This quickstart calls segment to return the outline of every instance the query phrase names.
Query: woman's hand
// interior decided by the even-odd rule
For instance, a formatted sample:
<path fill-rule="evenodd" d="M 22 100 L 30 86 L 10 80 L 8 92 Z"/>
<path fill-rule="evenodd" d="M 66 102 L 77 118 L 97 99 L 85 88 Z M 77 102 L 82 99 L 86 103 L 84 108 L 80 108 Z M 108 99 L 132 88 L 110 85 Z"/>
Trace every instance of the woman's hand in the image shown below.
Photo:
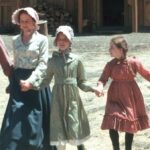
<path fill-rule="evenodd" d="M 32 88 L 32 84 L 29 82 L 25 80 L 20 80 L 21 91 L 25 92 L 31 89 Z"/>

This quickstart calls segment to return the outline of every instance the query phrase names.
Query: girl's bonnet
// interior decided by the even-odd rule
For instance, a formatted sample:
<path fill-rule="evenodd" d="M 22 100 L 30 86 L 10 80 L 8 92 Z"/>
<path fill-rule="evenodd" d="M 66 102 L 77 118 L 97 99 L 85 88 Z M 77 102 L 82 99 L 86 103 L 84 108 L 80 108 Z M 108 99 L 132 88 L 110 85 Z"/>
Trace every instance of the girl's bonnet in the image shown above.
<path fill-rule="evenodd" d="M 69 26 L 65 25 L 63 25 L 59 26 L 56 30 L 56 35 L 55 35 L 57 39 L 57 35 L 61 32 L 65 35 L 70 42 L 71 43 L 72 43 L 74 35 L 73 29 Z"/>

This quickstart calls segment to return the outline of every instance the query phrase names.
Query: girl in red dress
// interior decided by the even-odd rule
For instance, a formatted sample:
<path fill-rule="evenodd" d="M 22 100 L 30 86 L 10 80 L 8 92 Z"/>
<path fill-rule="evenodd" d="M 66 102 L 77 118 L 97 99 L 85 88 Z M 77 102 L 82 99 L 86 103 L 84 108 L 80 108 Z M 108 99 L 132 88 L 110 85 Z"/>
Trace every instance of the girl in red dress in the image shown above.
<path fill-rule="evenodd" d="M 123 37 L 118 36 L 118 37 L 113 38 L 110 43 L 110 46 L 109 51 L 111 56 L 115 58 L 111 60 L 111 61 L 107 63 L 98 82 L 98 87 L 97 87 L 100 92 L 96 94 L 99 96 L 103 95 L 103 86 L 104 86 L 110 77 L 112 79 L 112 81 L 109 88 L 107 96 L 107 101 L 105 110 L 105 114 L 103 119 L 101 128 L 104 129 L 108 129 L 112 143 L 113 147 L 113 150 L 120 150 L 119 145 L 119 136 L 118 131 L 126 132 L 125 133 L 125 149 L 127 150 L 131 150 L 132 148 L 132 144 L 134 133 L 140 130 L 146 129 L 150 127 L 150 121 L 147 114 L 145 109 L 143 97 L 141 92 L 135 80 L 135 77 L 138 72 L 143 78 L 144 78 L 149 81 L 150 81 L 150 70 L 145 69 L 144 67 L 138 59 L 134 58 L 127 58 L 126 56 L 128 49 L 127 43 Z"/>

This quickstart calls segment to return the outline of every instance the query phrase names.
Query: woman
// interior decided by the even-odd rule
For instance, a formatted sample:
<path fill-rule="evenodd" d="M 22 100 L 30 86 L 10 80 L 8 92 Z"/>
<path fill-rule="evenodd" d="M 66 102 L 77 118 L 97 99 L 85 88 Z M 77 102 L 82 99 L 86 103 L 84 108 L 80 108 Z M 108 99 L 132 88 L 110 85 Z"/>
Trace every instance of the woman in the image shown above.
<path fill-rule="evenodd" d="M 14 54 L 14 69 L 10 83 L 10 96 L 3 122 L 0 134 L 0 148 L 3 150 L 43 150 L 52 149 L 49 145 L 50 138 L 49 135 L 50 111 L 50 101 L 51 95 L 49 87 L 47 87 L 41 90 L 32 90 L 26 91 L 26 87 L 31 85 L 35 86 L 39 82 L 41 78 L 44 78 L 47 67 L 48 55 L 48 41 L 47 37 L 37 32 L 39 19 L 37 12 L 31 7 L 25 7 L 27 8 L 22 8 L 15 11 L 12 16 L 12 22 L 20 26 L 21 33 L 13 38 Z"/>

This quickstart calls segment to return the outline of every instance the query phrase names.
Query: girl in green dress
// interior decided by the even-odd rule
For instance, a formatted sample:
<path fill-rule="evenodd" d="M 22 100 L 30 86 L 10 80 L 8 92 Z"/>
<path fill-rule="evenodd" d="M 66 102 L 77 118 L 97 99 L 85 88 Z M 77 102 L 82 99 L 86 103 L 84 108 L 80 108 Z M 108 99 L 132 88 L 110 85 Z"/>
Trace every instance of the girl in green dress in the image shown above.
<path fill-rule="evenodd" d="M 57 46 L 59 50 L 53 53 L 52 57 L 48 63 L 47 76 L 43 82 L 42 86 L 50 83 L 52 78 L 54 77 L 54 84 L 52 92 L 51 113 L 51 124 L 50 126 L 51 138 L 50 145 L 57 145 L 58 150 L 64 150 L 66 143 L 69 143 L 77 146 L 78 150 L 85 150 L 84 146 L 82 143 L 89 138 L 90 134 L 90 129 L 88 119 L 80 97 L 78 87 L 82 90 L 86 92 L 90 91 L 95 93 L 96 89 L 87 84 L 83 65 L 80 59 L 76 55 L 72 54 L 71 49 L 72 39 L 74 35 L 72 28 L 69 26 L 59 26 L 56 31 L 56 37 L 54 41 L 55 46 Z"/>

